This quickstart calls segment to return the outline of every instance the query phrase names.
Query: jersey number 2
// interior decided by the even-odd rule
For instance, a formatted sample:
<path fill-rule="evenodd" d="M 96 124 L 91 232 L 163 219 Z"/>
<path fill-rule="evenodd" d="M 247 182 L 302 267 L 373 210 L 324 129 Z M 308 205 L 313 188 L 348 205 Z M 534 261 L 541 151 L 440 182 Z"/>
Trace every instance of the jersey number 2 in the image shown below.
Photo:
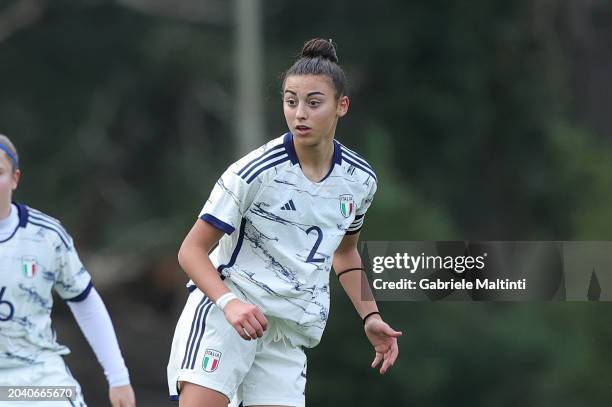
<path fill-rule="evenodd" d="M 321 229 L 317 226 L 313 226 L 306 230 L 306 235 L 310 234 L 311 231 L 315 231 L 317 234 L 317 239 L 313 247 L 306 260 L 306 262 L 315 263 L 321 263 L 325 261 L 325 258 L 319 257 L 320 258 L 315 258 L 316 253 L 323 238 L 323 233 Z"/>

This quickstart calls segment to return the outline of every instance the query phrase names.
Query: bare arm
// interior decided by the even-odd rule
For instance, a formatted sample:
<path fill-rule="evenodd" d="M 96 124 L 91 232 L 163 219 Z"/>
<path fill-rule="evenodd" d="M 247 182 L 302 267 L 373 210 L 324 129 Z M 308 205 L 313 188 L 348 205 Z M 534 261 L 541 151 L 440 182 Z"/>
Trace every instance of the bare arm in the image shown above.
<path fill-rule="evenodd" d="M 217 270 L 212 263 L 209 256 L 209 252 L 212 248 L 223 236 L 223 232 L 202 220 L 198 219 L 184 240 L 178 254 L 179 264 L 200 290 L 206 294 L 215 304 L 219 298 L 230 291 L 223 282 Z M 236 298 L 227 304 L 223 310 L 226 318 L 236 330 L 240 336 L 247 340 L 255 339 L 262 336 L 267 327 L 267 320 L 261 311 L 255 305 L 243 303 Z"/>
<path fill-rule="evenodd" d="M 364 326 L 365 333 L 375 350 L 376 355 L 371 365 L 373 369 L 382 361 L 380 373 L 384 374 L 394 363 L 399 354 L 397 338 L 403 334 L 394 330 L 383 320 L 379 314 L 372 314 L 366 320 Z M 378 312 L 378 308 L 364 274 L 359 269 L 342 274 L 339 278 L 341 285 L 349 297 L 359 315 L 362 319 L 372 312 Z M 333 266 L 337 275 L 346 270 L 362 267 L 361 258 L 357 249 L 357 243 L 359 239 L 359 233 L 346 235 L 334 254 Z"/>
<path fill-rule="evenodd" d="M 362 319 L 371 312 L 379 311 L 370 289 L 368 285 L 363 285 L 363 293 L 362 290 L 362 282 L 366 282 L 362 271 L 354 270 L 340 275 L 340 282 L 353 304 L 357 312 Z M 334 254 L 333 263 L 333 268 L 337 274 L 349 269 L 358 268 L 362 268 L 362 263 L 360 255 L 357 249 L 357 245 L 359 238 L 359 233 L 350 235 L 346 235 L 341 242 Z M 380 316 L 374 315 L 367 319 L 379 317 Z"/>
<path fill-rule="evenodd" d="M 179 263 L 188 276 L 196 285 L 202 291 L 214 302 L 224 294 L 230 292 L 221 279 L 218 272 L 212 263 L 209 257 L 209 252 L 212 248 L 223 236 L 223 232 L 217 229 L 205 221 L 198 219 L 193 226 L 185 238 L 179 250 L 178 257 Z"/>

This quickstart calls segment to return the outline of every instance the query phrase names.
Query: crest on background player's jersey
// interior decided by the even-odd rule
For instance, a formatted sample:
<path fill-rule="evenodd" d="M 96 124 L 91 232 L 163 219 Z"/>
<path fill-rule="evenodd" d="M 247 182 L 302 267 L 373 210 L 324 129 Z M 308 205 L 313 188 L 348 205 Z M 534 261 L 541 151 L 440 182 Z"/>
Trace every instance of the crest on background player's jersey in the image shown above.
<path fill-rule="evenodd" d="M 350 217 L 354 210 L 354 206 L 353 195 L 349 194 L 344 194 L 339 196 L 340 202 L 340 211 L 342 215 L 346 218 Z"/>
<path fill-rule="evenodd" d="M 206 349 L 204 355 L 202 366 L 203 370 L 207 372 L 214 372 L 217 368 L 220 362 L 220 357 L 221 359 L 222 352 L 217 351 L 212 349 Z"/>
<path fill-rule="evenodd" d="M 25 277 L 29 278 L 33 278 L 36 274 L 37 270 L 37 261 L 35 256 L 23 256 L 22 259 L 22 271 Z"/>

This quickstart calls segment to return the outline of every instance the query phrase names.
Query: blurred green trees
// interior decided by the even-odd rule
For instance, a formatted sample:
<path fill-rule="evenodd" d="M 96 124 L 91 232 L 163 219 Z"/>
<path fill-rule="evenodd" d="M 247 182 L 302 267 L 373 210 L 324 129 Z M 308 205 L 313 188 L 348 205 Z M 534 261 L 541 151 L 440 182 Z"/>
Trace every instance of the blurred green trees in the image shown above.
<path fill-rule="evenodd" d="M 384 1 L 291 2 L 270 0 L 264 2 L 266 92 L 262 96 L 270 139 L 286 131 L 279 96 L 280 74 L 289 66 L 305 40 L 317 36 L 333 38 L 350 80 L 351 111 L 338 127 L 337 138 L 366 155 L 382 180 L 362 236 L 371 240 L 513 239 L 518 240 L 609 240 L 612 236 L 612 145 L 608 133 L 612 120 L 600 111 L 612 89 L 602 80 L 603 91 L 587 93 L 581 85 L 587 73 L 608 68 L 610 49 L 602 32 L 612 23 L 610 2 L 528 1 Z M 16 198 L 63 219 L 85 253 L 142 257 L 141 265 L 160 253 L 172 257 L 220 173 L 235 157 L 232 2 L 210 1 L 211 19 L 189 18 L 190 13 L 150 13 L 108 0 L 68 1 L 27 1 L 40 6 L 40 14 L 22 26 L 7 25 L 8 12 L 19 0 L 0 3 L 0 87 L 0 131 L 11 137 L 21 152 L 24 176 Z M 531 406 L 602 406 L 611 404 L 608 304 L 470 304 L 382 303 L 383 314 L 404 334 L 399 361 L 388 376 L 381 378 L 367 367 L 373 356 L 361 331 L 360 322 L 335 282 L 330 326 L 321 346 L 310 353 L 308 405 Z M 164 376 L 161 368 L 157 391 L 163 397 Z"/>

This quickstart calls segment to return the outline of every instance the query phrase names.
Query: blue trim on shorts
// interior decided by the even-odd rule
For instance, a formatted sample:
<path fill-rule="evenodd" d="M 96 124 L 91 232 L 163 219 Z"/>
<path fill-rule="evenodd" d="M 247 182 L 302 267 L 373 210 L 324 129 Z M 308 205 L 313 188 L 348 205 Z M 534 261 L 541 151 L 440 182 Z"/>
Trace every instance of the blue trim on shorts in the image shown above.
<path fill-rule="evenodd" d="M 196 308 L 192 322 L 189 335 L 188 337 L 187 346 L 185 350 L 184 358 L 181 364 L 181 369 L 185 368 L 185 363 L 187 360 L 188 351 L 189 351 L 195 325 L 200 308 L 206 301 L 207 298 L 204 294 L 203 297 L 200 302 Z"/>
<path fill-rule="evenodd" d="M 203 318 L 202 319 L 202 329 L 199 336 L 195 349 L 190 367 L 188 368 L 193 369 L 194 369 L 202 338 L 203 338 L 206 326 L 206 319 L 210 310 L 211 309 L 213 304 L 212 301 L 206 307 Z"/>
<path fill-rule="evenodd" d="M 188 339 L 184 357 L 181 367 L 183 369 L 188 368 L 188 366 L 192 364 L 191 361 L 193 351 L 196 339 L 200 330 L 200 323 L 203 322 L 202 327 L 205 325 L 205 321 L 202 321 L 202 315 L 203 309 L 209 305 L 212 305 L 212 301 L 204 294 L 202 299 L 198 305 L 194 314 L 194 318 L 192 321 L 190 332 Z M 205 314 L 204 318 L 207 316 Z"/>

